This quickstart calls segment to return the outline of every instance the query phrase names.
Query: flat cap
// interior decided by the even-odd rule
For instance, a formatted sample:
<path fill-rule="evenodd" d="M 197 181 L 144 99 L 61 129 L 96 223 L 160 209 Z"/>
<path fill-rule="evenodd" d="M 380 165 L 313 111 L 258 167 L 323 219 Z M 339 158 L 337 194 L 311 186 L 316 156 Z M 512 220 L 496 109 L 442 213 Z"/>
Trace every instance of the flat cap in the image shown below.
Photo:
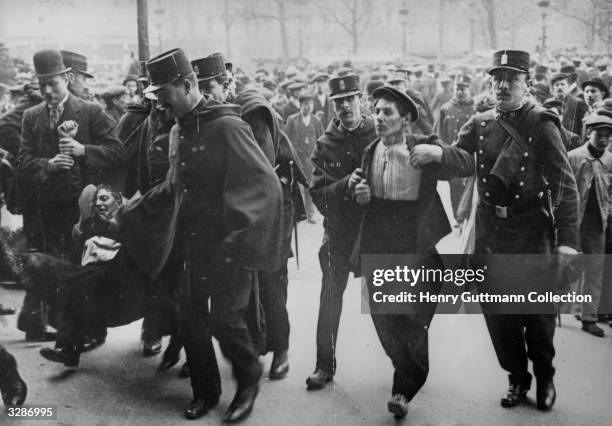
<path fill-rule="evenodd" d="M 374 90 L 372 95 L 376 101 L 382 98 L 392 101 L 396 104 L 400 115 L 404 116 L 409 112 L 411 115 L 411 121 L 413 122 L 417 120 L 419 115 L 416 103 L 406 94 L 388 86 L 384 86 Z"/>

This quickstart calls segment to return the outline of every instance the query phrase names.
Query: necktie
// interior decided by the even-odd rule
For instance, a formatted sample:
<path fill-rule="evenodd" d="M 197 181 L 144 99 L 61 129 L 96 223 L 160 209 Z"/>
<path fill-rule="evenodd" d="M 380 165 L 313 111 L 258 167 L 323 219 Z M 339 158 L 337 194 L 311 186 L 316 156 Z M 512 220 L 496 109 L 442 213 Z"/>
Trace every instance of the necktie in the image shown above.
<path fill-rule="evenodd" d="M 51 129 L 55 129 L 59 121 L 61 113 L 58 107 L 54 107 L 56 108 L 51 108 L 49 109 L 50 117 L 50 125 Z"/>

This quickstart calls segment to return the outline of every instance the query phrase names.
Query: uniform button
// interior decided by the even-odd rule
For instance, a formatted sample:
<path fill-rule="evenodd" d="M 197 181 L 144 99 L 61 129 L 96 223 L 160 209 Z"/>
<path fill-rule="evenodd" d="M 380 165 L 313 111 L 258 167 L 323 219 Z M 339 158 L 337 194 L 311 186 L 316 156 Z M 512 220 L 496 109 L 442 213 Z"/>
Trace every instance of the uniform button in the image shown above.
<path fill-rule="evenodd" d="M 519 184 L 520 187 L 524 186 L 524 182 L 522 181 L 520 181 Z"/>
<path fill-rule="evenodd" d="M 483 150 L 481 149 L 477 152 L 481 155 L 483 154 Z"/>
<path fill-rule="evenodd" d="M 484 164 L 481 164 L 480 167 L 482 169 L 486 168 L 485 167 Z"/>
<path fill-rule="evenodd" d="M 517 199 L 521 198 L 520 197 L 517 193 L 514 198 Z"/>
<path fill-rule="evenodd" d="M 524 157 L 528 157 L 529 156 L 528 152 L 525 152 L 524 155 Z"/>
<path fill-rule="evenodd" d="M 488 197 L 490 196 L 490 193 L 489 192 L 485 192 L 485 196 Z"/>
<path fill-rule="evenodd" d="M 184 136 L 182 135 L 180 135 L 180 139 L 184 139 Z"/>
<path fill-rule="evenodd" d="M 186 163 L 185 162 L 181 162 L 181 166 L 184 167 L 186 166 Z"/>
<path fill-rule="evenodd" d="M 523 165 L 520 169 L 520 171 L 525 171 L 525 167 Z"/>
<path fill-rule="evenodd" d="M 528 141 L 529 139 L 529 142 L 532 142 L 532 137 L 529 137 Z"/>
<path fill-rule="evenodd" d="M 484 136 L 480 136 L 479 139 L 479 140 L 483 140 L 484 138 Z"/>
<path fill-rule="evenodd" d="M 486 184 L 487 181 L 486 178 L 482 178 L 482 182 Z"/>
<path fill-rule="evenodd" d="M 186 189 L 185 187 L 183 190 L 184 193 L 187 193 L 188 191 L 187 187 Z"/>
<path fill-rule="evenodd" d="M 485 127 L 486 126 L 486 122 L 482 121 L 484 122 L 481 122 L 481 127 Z"/>

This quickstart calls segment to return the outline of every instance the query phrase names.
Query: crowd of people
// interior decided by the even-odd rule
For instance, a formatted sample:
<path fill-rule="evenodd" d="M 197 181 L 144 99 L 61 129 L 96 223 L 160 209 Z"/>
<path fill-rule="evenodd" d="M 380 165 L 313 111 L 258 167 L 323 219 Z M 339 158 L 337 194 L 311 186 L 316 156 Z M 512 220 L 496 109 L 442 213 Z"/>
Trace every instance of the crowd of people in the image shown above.
<path fill-rule="evenodd" d="M 299 221 L 315 223 L 322 214 L 324 231 L 319 255 L 322 283 L 316 335 L 316 367 L 306 381 L 308 390 L 322 389 L 333 380 L 343 295 L 350 273 L 361 276 L 360 254 L 416 253 L 415 267 L 440 265 L 435 246 L 454 226 L 473 233 L 472 253 L 590 255 L 576 290 L 593 298 L 572 308 L 584 331 L 601 338 L 605 332 L 597 323 L 611 318 L 603 314 L 612 311 L 612 288 L 604 255 L 612 250 L 611 208 L 612 120 L 610 58 L 557 57 L 553 63 L 537 63 L 525 51 L 496 51 L 489 66 L 448 68 L 440 65 L 354 64 L 302 69 L 293 66 L 249 72 L 226 61 L 220 52 L 190 61 L 181 49 L 173 49 L 140 64 L 140 72 L 96 94 L 88 86 L 93 77 L 84 54 L 46 49 L 33 55 L 34 73 L 10 89 L 10 107 L 0 118 L 0 184 L 7 209 L 22 216 L 27 249 L 19 276 L 27 291 L 16 323 L 27 341 L 55 341 L 55 346 L 40 349 L 41 357 L 75 368 L 84 354 L 105 343 L 107 329 L 142 319 L 143 356 L 162 353 L 162 336 L 171 335 L 160 365 L 162 371 L 177 364 L 182 347 L 187 357 L 180 374 L 191 377 L 193 396 L 184 413 L 189 420 L 201 417 L 218 404 L 222 386 L 212 336 L 232 365 L 238 390 L 223 420 L 237 422 L 251 413 L 263 372 L 258 357 L 272 351 L 269 379 L 283 379 L 289 372 L 288 259 L 293 255 L 291 234 Z M 538 409 L 550 410 L 554 403 L 554 314 L 497 315 L 484 309 L 486 322 L 501 367 L 509 373 L 509 387 L 500 404 L 509 408 L 522 402 L 531 386 L 528 359 L 533 361 Z M 436 304 L 417 314 L 371 315 L 380 340 L 395 369 L 388 410 L 398 418 L 407 416 L 409 403 L 426 381 L 428 370 L 428 330 Z M 28 390 L 11 355 L 0 347 L 0 388 L 6 405 L 23 404 Z M 449 180 L 452 211 L 448 216 L 436 188 L 438 180 Z M 0 304 L 1 315 L 15 312 Z"/>

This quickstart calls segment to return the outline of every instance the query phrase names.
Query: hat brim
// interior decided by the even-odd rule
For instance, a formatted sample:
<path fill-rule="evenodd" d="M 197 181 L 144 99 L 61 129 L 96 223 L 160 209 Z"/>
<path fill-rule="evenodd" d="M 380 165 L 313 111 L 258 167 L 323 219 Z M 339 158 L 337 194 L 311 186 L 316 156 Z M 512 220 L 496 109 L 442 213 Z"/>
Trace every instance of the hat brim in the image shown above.
<path fill-rule="evenodd" d="M 87 78 L 95 78 L 94 75 L 86 71 L 75 69 L 71 70 L 80 74 L 84 75 Z"/>
<path fill-rule="evenodd" d="M 202 82 L 212 80 L 219 77 L 226 75 L 225 72 L 223 72 L 215 75 L 202 78 L 199 78 L 198 76 L 197 80 L 198 82 Z"/>
<path fill-rule="evenodd" d="M 593 124 L 586 124 L 586 128 L 589 130 L 596 129 L 604 128 L 608 128 L 612 129 L 612 123 L 595 123 Z"/>
<path fill-rule="evenodd" d="M 35 76 L 37 78 L 42 78 L 51 77 L 64 74 L 72 70 L 70 67 L 68 67 L 63 70 L 51 73 L 42 74 L 36 73 Z"/>
<path fill-rule="evenodd" d="M 490 75 L 496 71 L 501 70 L 507 70 L 516 72 L 521 73 L 529 73 L 526 70 L 515 67 L 500 65 L 501 66 L 496 66 L 489 68 L 487 72 L 488 72 Z"/>
<path fill-rule="evenodd" d="M 329 97 L 330 100 L 333 100 L 341 98 L 348 97 L 356 95 L 360 95 L 363 93 L 359 90 L 355 91 L 342 93 L 339 93 Z"/>

